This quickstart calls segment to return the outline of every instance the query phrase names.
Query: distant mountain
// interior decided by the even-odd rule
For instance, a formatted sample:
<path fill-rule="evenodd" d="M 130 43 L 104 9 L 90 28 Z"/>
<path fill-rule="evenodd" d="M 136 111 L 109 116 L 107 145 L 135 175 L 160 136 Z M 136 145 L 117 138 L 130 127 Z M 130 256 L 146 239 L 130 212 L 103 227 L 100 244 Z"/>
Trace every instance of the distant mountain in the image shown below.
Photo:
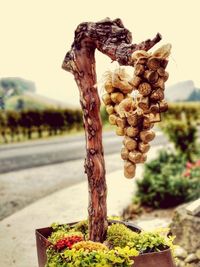
<path fill-rule="evenodd" d="M 35 92 L 36 90 L 34 82 L 17 77 L 8 77 L 4 78 L 1 78 L 0 81 L 0 96 L 7 97 L 13 96 L 16 95 L 20 95 L 24 93 L 25 92 Z"/>
<path fill-rule="evenodd" d="M 193 81 L 189 80 L 187 81 L 180 82 L 168 87 L 167 88 L 165 92 L 166 99 L 171 102 L 178 101 L 185 101 L 190 96 L 194 89 L 194 85 Z"/>
<path fill-rule="evenodd" d="M 200 101 L 200 89 L 197 89 L 193 91 L 187 100 L 188 101 Z"/>
<path fill-rule="evenodd" d="M 7 99 L 6 104 L 6 109 L 8 110 L 12 110 L 31 109 L 37 109 L 42 110 L 48 108 L 70 108 L 74 109 L 76 107 L 75 106 L 52 99 L 34 93 L 28 92 L 25 93 L 17 96 L 13 96 Z"/>
<path fill-rule="evenodd" d="M 166 99 L 171 102 L 175 102 L 192 101 L 200 101 L 200 89 L 195 87 L 194 82 L 191 80 L 186 80 L 188 81 L 183 81 L 175 84 L 171 86 L 168 86 L 165 92 Z"/>

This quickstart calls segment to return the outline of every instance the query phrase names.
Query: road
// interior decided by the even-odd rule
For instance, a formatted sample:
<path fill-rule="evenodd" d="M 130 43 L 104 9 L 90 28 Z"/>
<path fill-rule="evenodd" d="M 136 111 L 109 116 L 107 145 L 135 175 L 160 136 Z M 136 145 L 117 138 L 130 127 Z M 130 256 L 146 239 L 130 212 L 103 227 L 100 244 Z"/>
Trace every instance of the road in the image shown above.
<path fill-rule="evenodd" d="M 85 142 L 84 135 L 80 135 L 78 136 L 62 137 L 58 139 L 48 140 L 34 141 L 30 142 L 7 145 L 0 146 L 0 173 L 5 173 L 13 171 L 36 167 L 41 166 L 50 165 L 70 161 L 81 159 L 85 157 Z M 115 153 L 119 153 L 121 146 L 122 142 L 122 138 L 116 135 L 112 132 L 106 132 L 103 136 L 103 140 L 105 155 L 109 155 Z M 163 144 L 163 145 L 167 143 L 166 138 L 161 134 L 159 134 L 152 143 L 152 145 Z"/>
<path fill-rule="evenodd" d="M 1 172 L 0 177 L 0 220 L 6 217 L 41 198 L 61 189 L 83 181 L 86 177 L 84 173 L 84 168 L 85 146 L 84 135 L 69 137 L 64 137 L 52 140 L 46 140 L 3 146 L 0 149 L 0 168 Z M 114 133 L 106 132 L 104 135 L 103 140 L 105 152 L 105 161 L 107 173 L 124 168 L 123 167 L 123 162 L 120 157 L 120 151 L 122 139 L 121 137 L 117 137 Z M 162 145 L 164 146 L 167 142 L 162 133 L 158 132 L 154 142 L 152 142 L 152 146 Z"/>

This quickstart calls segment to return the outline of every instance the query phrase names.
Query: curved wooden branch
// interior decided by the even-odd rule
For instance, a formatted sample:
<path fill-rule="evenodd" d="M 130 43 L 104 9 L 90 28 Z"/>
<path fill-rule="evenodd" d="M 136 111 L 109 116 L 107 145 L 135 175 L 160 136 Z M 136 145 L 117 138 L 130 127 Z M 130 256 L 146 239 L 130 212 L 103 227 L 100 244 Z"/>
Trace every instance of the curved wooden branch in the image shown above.
<path fill-rule="evenodd" d="M 107 18 L 99 22 L 95 23 L 90 22 L 82 23 L 78 26 L 75 32 L 75 37 L 70 51 L 67 53 L 63 62 L 62 68 L 67 71 L 74 72 L 70 69 L 73 68 L 73 62 L 75 61 L 74 54 L 75 50 L 81 50 L 85 45 L 97 49 L 108 56 L 114 61 L 118 61 L 120 65 L 131 65 L 131 56 L 134 51 L 142 49 L 147 51 L 150 49 L 162 39 L 162 35 L 158 33 L 152 40 L 148 39 L 138 44 L 132 44 L 132 36 L 130 32 L 126 29 L 120 19 L 111 20 Z"/>
<path fill-rule="evenodd" d="M 71 72 L 74 76 L 80 92 L 80 101 L 82 108 L 86 139 L 86 146 L 87 154 L 85 162 L 85 170 L 88 176 L 89 192 L 89 206 L 88 210 L 89 216 L 89 238 L 94 241 L 103 242 L 106 234 L 107 226 L 107 211 L 106 200 L 107 190 L 105 176 L 105 167 L 102 140 L 102 124 L 100 116 L 100 101 L 96 86 L 95 56 L 94 58 L 95 49 L 97 49 L 108 56 L 114 61 L 118 61 L 120 65 L 131 65 L 131 56 L 134 51 L 141 49 L 148 50 L 161 40 L 161 35 L 157 34 L 155 38 L 151 40 L 149 39 L 139 44 L 132 44 L 132 35 L 124 26 L 120 19 L 111 20 L 108 18 L 97 23 L 89 22 L 81 23 L 77 28 L 75 32 L 75 37 L 71 49 L 66 55 L 62 67 L 67 71 Z"/>

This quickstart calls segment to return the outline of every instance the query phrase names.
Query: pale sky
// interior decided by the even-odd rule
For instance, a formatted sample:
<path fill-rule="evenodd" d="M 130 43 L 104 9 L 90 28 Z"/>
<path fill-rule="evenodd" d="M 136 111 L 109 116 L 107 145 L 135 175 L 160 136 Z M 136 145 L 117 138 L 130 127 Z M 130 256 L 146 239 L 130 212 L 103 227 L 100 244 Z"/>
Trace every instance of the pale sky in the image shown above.
<path fill-rule="evenodd" d="M 172 43 L 172 54 L 168 68 L 170 74 L 170 78 L 167 83 L 169 85 L 184 80 L 192 79 L 197 87 L 200 87 L 200 0 L 170 0 L 166 1 L 158 0 L 142 0 L 144 1 L 128 0 L 121 1 L 115 0 L 101 0 L 97 1 L 93 0 L 72 1 L 64 0 L 0 0 L 1 5 L 0 26 L 0 78 L 5 77 L 16 76 L 31 80 L 35 82 L 37 89 L 37 93 L 66 102 L 73 104 L 79 104 L 79 98 L 78 91 L 72 75 L 61 69 L 61 64 L 66 53 L 70 48 L 74 35 L 74 31 L 78 24 L 85 21 L 97 21 L 109 17 L 112 19 L 121 18 L 125 26 L 132 32 L 133 38 L 133 42 L 136 43 L 155 36 L 157 32 L 161 33 L 163 37 L 161 44 Z M 111 60 L 104 55 L 97 53 L 97 71 L 98 81 L 101 81 L 101 77 L 104 72 L 117 66 L 117 62 L 111 64 Z"/>

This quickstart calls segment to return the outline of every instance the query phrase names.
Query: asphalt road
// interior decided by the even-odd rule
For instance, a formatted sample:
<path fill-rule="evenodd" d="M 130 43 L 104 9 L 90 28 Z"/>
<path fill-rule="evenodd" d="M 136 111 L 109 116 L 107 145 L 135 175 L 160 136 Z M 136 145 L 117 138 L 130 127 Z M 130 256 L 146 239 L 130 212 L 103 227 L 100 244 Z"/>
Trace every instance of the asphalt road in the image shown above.
<path fill-rule="evenodd" d="M 0 173 L 5 173 L 13 171 L 36 167 L 77 160 L 85 157 L 85 143 L 84 134 L 78 136 L 62 137 L 57 139 L 47 140 L 32 141 L 32 142 L 4 145 L 0 146 Z M 105 155 L 111 155 L 109 154 L 119 153 L 122 143 L 122 138 L 117 136 L 112 132 L 106 132 L 103 136 L 103 142 Z M 155 139 L 151 144 L 153 145 L 164 145 L 168 142 L 164 136 L 159 131 Z"/>
<path fill-rule="evenodd" d="M 36 141 L 25 143 L 21 143 L 3 146 L 0 147 L 0 168 L 1 172 L 0 177 L 0 220 L 8 216 L 41 198 L 61 189 L 83 181 L 87 178 L 84 172 L 85 142 L 83 134 L 79 136 L 67 137 L 63 137 L 56 139 Z M 122 142 L 122 138 L 115 135 L 114 133 L 106 132 L 103 138 L 105 153 L 106 172 L 109 173 L 123 168 L 123 162 L 120 156 L 120 150 Z M 161 145 L 165 146 L 167 142 L 161 132 L 158 132 L 154 142 L 152 142 L 152 146 Z"/>

